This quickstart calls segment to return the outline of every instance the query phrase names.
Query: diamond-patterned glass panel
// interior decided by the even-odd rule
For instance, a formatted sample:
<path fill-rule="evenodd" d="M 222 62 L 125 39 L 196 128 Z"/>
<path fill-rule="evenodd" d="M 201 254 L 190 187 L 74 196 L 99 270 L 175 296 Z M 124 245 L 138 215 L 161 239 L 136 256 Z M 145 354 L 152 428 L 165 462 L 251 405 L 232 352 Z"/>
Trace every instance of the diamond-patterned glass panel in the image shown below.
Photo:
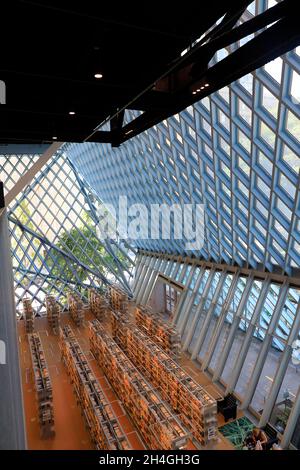
<path fill-rule="evenodd" d="M 122 246 L 114 240 L 101 241 L 98 236 L 97 227 L 98 222 L 97 207 L 102 203 L 85 181 L 79 176 L 63 151 L 59 150 L 37 174 L 27 187 L 17 197 L 10 205 L 8 213 L 12 250 L 13 267 L 15 275 L 16 305 L 18 315 L 22 312 L 22 298 L 27 294 L 32 298 L 34 310 L 38 314 L 45 310 L 45 295 L 52 292 L 64 306 L 67 290 L 71 288 L 78 292 L 83 298 L 86 294 L 86 288 L 90 286 L 98 287 L 107 282 L 119 282 L 125 289 L 130 290 L 128 282 L 133 264 L 133 253 L 128 251 L 128 246 Z M 15 155 L 1 155 L 1 176 L 6 190 L 11 189 L 20 178 L 35 162 L 39 156 Z"/>
<path fill-rule="evenodd" d="M 294 50 L 278 58 L 192 106 L 116 148 L 106 144 L 70 144 L 65 147 L 70 159 L 103 200 L 117 207 L 119 195 L 127 195 L 129 204 L 138 203 L 204 203 L 206 212 L 205 225 L 205 242 L 203 248 L 192 253 L 197 256 L 257 268 L 263 267 L 271 271 L 293 274 L 300 264 L 299 239 L 299 214 L 300 122 L 299 91 L 300 63 L 299 52 Z M 141 249 L 189 254 L 181 240 L 165 240 L 137 239 L 134 244 Z M 260 12 L 267 7 L 267 2 L 257 2 L 245 11 L 245 18 L 251 18 L 254 11 Z M 135 116 L 134 112 L 127 111 L 127 121 L 130 115 Z"/>

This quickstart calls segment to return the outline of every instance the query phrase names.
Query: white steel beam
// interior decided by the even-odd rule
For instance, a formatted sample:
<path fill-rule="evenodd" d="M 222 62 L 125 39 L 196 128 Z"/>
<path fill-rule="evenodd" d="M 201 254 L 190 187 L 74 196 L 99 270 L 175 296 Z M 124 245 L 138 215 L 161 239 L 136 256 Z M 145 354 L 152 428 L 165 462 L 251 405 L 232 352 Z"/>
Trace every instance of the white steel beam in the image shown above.
<path fill-rule="evenodd" d="M 225 300 L 223 304 L 217 324 L 213 333 L 207 353 L 206 353 L 202 362 L 202 370 L 206 369 L 212 357 L 220 335 L 225 323 L 226 317 L 236 289 L 239 278 L 239 272 L 237 272 L 233 278 L 230 286 Z"/>
<path fill-rule="evenodd" d="M 30 184 L 34 177 L 57 151 L 63 143 L 61 142 L 56 142 L 49 146 L 49 147 L 39 158 L 35 164 L 24 174 L 14 186 L 5 196 L 5 201 L 7 206 L 23 191 L 26 186 Z"/>
<path fill-rule="evenodd" d="M 223 272 L 220 277 L 217 287 L 206 315 L 206 317 L 202 326 L 201 331 L 198 337 L 192 352 L 191 358 L 194 360 L 198 355 L 206 335 L 212 318 L 213 317 L 216 305 L 222 289 L 226 278 L 226 272 Z M 197 308 L 194 320 L 191 329 L 194 330 L 201 315 L 204 309 L 204 303 L 200 302 Z M 189 344 L 187 344 L 188 338 L 186 341 L 186 348 L 188 348 L 193 336 L 193 333 L 190 337 Z"/>
<path fill-rule="evenodd" d="M 258 299 L 244 339 L 242 346 L 235 363 L 233 369 L 232 373 L 229 379 L 225 394 L 229 393 L 233 391 L 237 383 L 242 369 L 250 346 L 252 340 L 256 325 L 260 315 L 267 296 L 270 284 L 270 280 L 264 281 L 264 283 Z"/>
<path fill-rule="evenodd" d="M 288 290 L 288 285 L 286 282 L 281 288 L 273 314 L 272 318 L 266 333 L 253 371 L 248 385 L 246 394 L 240 408 L 244 409 L 248 408 L 249 404 L 250 404 L 256 389 L 262 370 L 264 366 L 267 355 L 272 341 L 272 336 L 275 329 L 283 307 L 285 302 Z"/>
<path fill-rule="evenodd" d="M 293 352 L 292 343 L 298 338 L 300 327 L 300 304 L 298 303 L 294 321 L 288 339 L 285 349 L 280 359 L 280 362 L 276 371 L 269 395 L 266 401 L 263 412 L 260 419 L 259 426 L 261 427 L 265 426 L 268 421 L 270 417 L 275 403 L 283 380 Z"/>

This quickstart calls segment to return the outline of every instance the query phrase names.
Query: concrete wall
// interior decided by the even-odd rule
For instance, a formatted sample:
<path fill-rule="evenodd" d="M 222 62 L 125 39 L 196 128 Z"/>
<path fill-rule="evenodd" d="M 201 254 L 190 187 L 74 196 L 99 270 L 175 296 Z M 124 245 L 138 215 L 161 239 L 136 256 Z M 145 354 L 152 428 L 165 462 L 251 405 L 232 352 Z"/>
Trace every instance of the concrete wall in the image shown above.
<path fill-rule="evenodd" d="M 10 249 L 10 241 L 9 237 L 6 210 L 0 209 L 0 339 L 1 343 L 0 374 L 0 450 L 17 450 L 26 448 L 26 441 L 24 423 L 24 414 L 19 362 L 18 344 L 16 322 L 16 314 L 14 296 L 14 288 L 12 267 Z"/>

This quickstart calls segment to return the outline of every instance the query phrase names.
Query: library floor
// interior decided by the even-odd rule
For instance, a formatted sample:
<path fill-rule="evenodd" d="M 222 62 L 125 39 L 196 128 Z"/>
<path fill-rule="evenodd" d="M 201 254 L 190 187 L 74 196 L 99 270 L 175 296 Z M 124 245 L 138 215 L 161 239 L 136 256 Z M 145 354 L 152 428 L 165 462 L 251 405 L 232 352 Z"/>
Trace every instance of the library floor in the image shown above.
<path fill-rule="evenodd" d="M 52 334 L 48 326 L 46 318 L 35 318 L 35 331 L 39 332 L 45 353 L 52 382 L 55 424 L 55 435 L 52 439 L 44 440 L 40 439 L 39 426 L 38 422 L 33 381 L 31 375 L 31 360 L 26 336 L 23 321 L 19 321 L 19 343 L 22 381 L 24 400 L 28 449 L 41 450 L 58 450 L 62 449 L 73 450 L 86 450 L 93 449 L 80 408 L 76 403 L 75 396 L 66 370 L 61 361 L 58 341 L 58 337 Z M 84 326 L 80 329 L 74 326 L 67 313 L 62 315 L 62 324 L 70 324 L 85 354 L 96 377 L 99 381 L 108 400 L 111 404 L 128 439 L 134 449 L 141 449 L 145 448 L 137 431 L 105 377 L 89 350 L 88 333 L 88 321 L 95 318 L 87 311 Z M 200 371 L 198 365 L 185 354 L 181 360 L 181 364 L 192 377 L 205 387 L 208 392 L 217 397 L 219 393 L 215 385 L 211 383 L 208 377 Z M 218 450 L 230 450 L 234 448 L 230 442 L 218 432 L 218 441 L 208 448 Z M 224 424 L 223 416 L 218 415 L 219 427 Z M 194 445 L 190 442 L 189 449 L 195 449 Z M 238 417 L 243 416 L 239 413 Z"/>

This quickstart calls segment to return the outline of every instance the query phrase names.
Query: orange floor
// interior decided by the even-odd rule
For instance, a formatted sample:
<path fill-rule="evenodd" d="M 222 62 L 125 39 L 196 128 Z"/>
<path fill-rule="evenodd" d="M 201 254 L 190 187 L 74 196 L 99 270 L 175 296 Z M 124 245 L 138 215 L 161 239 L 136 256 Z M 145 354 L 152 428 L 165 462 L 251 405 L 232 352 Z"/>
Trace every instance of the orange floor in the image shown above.
<path fill-rule="evenodd" d="M 51 330 L 48 326 L 46 318 L 35 318 L 34 330 L 39 332 L 45 353 L 52 382 L 53 390 L 54 413 L 56 434 L 52 439 L 42 440 L 40 436 L 33 380 L 31 376 L 31 363 L 29 349 L 23 321 L 19 321 L 19 340 L 26 425 L 28 449 L 39 450 L 86 450 L 93 449 L 88 432 L 85 427 L 85 423 L 80 408 L 76 403 L 69 377 L 61 361 L 58 341 L 58 337 L 52 334 Z M 68 314 L 62 314 L 62 324 L 69 323 L 82 348 L 95 375 L 103 389 L 107 399 L 111 404 L 119 421 L 133 448 L 137 450 L 145 448 L 138 433 L 103 373 L 90 352 L 88 337 L 88 321 L 95 318 L 87 310 L 83 328 L 77 328 L 70 319 Z M 217 397 L 219 393 L 215 386 L 209 380 L 196 363 L 190 359 L 185 353 L 180 361 L 180 365 L 196 380 L 208 390 L 213 396 Z M 218 440 L 208 448 L 218 450 L 231 450 L 234 446 L 218 432 Z M 193 443 L 189 441 L 188 449 L 196 449 Z M 219 426 L 223 424 L 223 418 L 218 416 Z"/>
<path fill-rule="evenodd" d="M 39 332 L 45 353 L 52 382 L 53 392 L 55 427 L 55 438 L 44 440 L 40 439 L 40 434 L 38 421 L 34 388 L 30 370 L 30 354 L 23 322 L 19 322 L 19 339 L 21 363 L 21 367 L 24 401 L 28 449 L 39 450 L 86 450 L 93 449 L 88 432 L 85 428 L 85 423 L 79 406 L 77 406 L 71 383 L 61 360 L 57 336 L 53 335 L 48 327 L 47 318 L 35 318 L 35 331 Z M 85 326 L 79 329 L 70 321 L 68 315 L 62 315 L 62 323 L 69 323 L 74 331 L 95 375 L 98 379 L 108 400 L 111 404 L 125 433 L 134 449 L 145 449 L 137 432 L 109 384 L 89 351 L 88 338 L 88 319 L 94 318 L 87 311 Z"/>

